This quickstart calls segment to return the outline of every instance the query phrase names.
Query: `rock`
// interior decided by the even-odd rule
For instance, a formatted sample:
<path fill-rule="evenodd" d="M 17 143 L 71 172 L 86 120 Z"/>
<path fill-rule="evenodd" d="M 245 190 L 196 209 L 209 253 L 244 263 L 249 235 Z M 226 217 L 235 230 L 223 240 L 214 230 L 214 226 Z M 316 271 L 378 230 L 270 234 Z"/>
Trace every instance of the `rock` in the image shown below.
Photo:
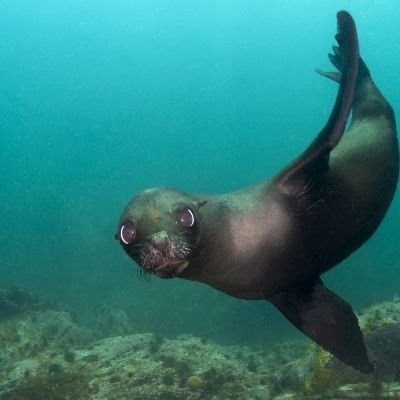
<path fill-rule="evenodd" d="M 0 288 L 0 319 L 7 318 L 28 310 L 32 310 L 40 304 L 37 298 L 31 293 L 23 289 L 18 288 L 14 288 L 8 289 Z"/>
<path fill-rule="evenodd" d="M 254 348 L 246 346 L 221 346 L 207 340 L 185 334 L 175 339 L 168 339 L 152 333 L 130 334 L 132 324 L 123 311 L 113 307 L 104 308 L 97 324 L 103 327 L 100 335 L 79 327 L 69 313 L 60 309 L 37 307 L 33 297 L 22 292 L 12 292 L 0 290 L 4 313 L 0 321 L 0 400 L 128 400 L 132 399 L 149 400 L 262 400 L 383 399 L 400 398 L 400 387 L 398 383 L 400 371 L 400 332 L 398 319 L 400 304 L 398 300 L 373 306 L 363 312 L 360 319 L 371 358 L 376 361 L 377 371 L 371 375 L 362 374 L 345 365 L 317 346 L 301 342 L 291 342 Z M 99 338 L 107 333 L 113 337 Z"/>
<path fill-rule="evenodd" d="M 97 314 L 96 319 L 96 326 L 95 331 L 98 337 L 101 338 L 115 336 L 121 336 L 131 334 L 133 333 L 133 325 L 125 311 L 115 306 L 109 305 L 103 305 Z"/>

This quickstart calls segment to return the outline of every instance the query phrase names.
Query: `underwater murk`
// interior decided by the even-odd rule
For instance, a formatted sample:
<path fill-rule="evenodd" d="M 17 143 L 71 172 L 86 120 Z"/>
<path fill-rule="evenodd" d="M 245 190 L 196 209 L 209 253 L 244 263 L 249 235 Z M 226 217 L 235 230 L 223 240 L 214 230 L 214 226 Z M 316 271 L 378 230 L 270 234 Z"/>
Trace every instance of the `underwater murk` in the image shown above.
<path fill-rule="evenodd" d="M 86 399 L 101 400 L 162 399 L 258 400 L 307 399 L 400 399 L 400 316 L 399 281 L 400 249 L 398 242 L 400 204 L 397 194 L 380 228 L 364 246 L 323 277 L 325 283 L 354 307 L 375 372 L 366 375 L 344 364 L 296 331 L 274 308 L 265 302 L 237 300 L 200 284 L 176 279 L 164 280 L 142 274 L 113 239 L 119 216 L 128 199 L 145 189 L 167 185 L 196 193 L 228 193 L 261 181 L 274 174 L 303 151 L 327 121 L 336 97 L 337 85 L 315 74 L 314 69 L 332 70 L 327 55 L 334 41 L 336 12 L 346 8 L 356 20 L 361 52 L 378 86 L 398 116 L 400 107 L 395 71 L 400 69 L 398 26 L 400 7 L 397 2 L 267 1 L 220 0 L 203 2 L 150 0 L 103 2 L 68 0 L 4 0 L 0 2 L 0 184 L 0 400 L 48 400 Z"/>

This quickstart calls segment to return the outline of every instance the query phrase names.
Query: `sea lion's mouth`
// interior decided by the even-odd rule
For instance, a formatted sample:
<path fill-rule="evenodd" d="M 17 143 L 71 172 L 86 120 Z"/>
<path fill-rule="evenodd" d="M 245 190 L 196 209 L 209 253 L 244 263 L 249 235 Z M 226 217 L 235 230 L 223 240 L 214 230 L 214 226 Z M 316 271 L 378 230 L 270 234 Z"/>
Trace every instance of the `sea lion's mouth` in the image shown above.
<path fill-rule="evenodd" d="M 171 278 L 183 272 L 189 264 L 189 261 L 185 260 L 184 261 L 178 262 L 171 262 L 171 261 L 160 266 L 152 270 L 151 273 L 159 277 L 164 278 Z"/>
<path fill-rule="evenodd" d="M 190 247 L 186 241 L 181 238 L 169 237 L 160 240 L 152 240 L 144 247 L 140 253 L 138 262 L 140 266 L 150 273 L 163 278 L 171 278 L 181 273 L 189 264 L 188 258 L 191 252 Z"/>

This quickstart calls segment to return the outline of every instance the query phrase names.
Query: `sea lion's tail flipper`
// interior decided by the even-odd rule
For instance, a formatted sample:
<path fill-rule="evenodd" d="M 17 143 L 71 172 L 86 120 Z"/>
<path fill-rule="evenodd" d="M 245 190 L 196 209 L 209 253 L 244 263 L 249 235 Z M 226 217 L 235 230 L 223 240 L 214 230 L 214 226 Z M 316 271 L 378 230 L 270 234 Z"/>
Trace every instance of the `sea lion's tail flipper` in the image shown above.
<path fill-rule="evenodd" d="M 359 60 L 358 38 L 354 21 L 349 13 L 342 11 L 337 14 L 338 30 L 336 37 L 339 47 L 333 47 L 335 55 L 330 56 L 332 62 L 342 64 L 337 66 L 341 72 L 337 75 L 334 73 L 326 73 L 327 76 L 335 80 L 340 79 L 340 84 L 335 104 L 327 123 L 305 152 L 279 174 L 276 181 L 281 191 L 284 193 L 296 195 L 299 193 L 304 193 L 304 188 L 308 188 L 316 182 L 320 182 L 325 175 L 328 169 L 329 155 L 332 149 L 336 146 L 343 134 L 351 110 L 357 79 Z"/>
<path fill-rule="evenodd" d="M 328 289 L 318 280 L 305 285 L 282 292 L 269 299 L 286 317 L 290 321 L 300 330 L 329 352 L 345 363 L 362 372 L 367 373 L 373 372 L 374 368 L 370 363 L 367 356 L 367 352 L 359 326 L 357 318 L 349 304 Z"/>

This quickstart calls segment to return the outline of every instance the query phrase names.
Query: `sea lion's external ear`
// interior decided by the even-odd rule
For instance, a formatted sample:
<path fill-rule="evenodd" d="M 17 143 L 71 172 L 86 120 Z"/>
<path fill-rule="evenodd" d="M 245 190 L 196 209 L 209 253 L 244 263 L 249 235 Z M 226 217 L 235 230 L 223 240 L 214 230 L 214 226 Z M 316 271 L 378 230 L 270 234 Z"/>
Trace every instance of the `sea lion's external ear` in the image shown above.
<path fill-rule="evenodd" d="M 301 285 L 280 293 L 268 299 L 281 311 L 290 322 L 321 346 L 345 363 L 362 372 L 367 373 L 373 372 L 374 368 L 369 362 L 366 349 L 357 319 L 350 305 L 328 289 L 318 280 Z"/>
<path fill-rule="evenodd" d="M 200 201 L 196 203 L 196 205 L 198 209 L 207 204 L 209 202 L 206 200 L 202 201 Z"/>

